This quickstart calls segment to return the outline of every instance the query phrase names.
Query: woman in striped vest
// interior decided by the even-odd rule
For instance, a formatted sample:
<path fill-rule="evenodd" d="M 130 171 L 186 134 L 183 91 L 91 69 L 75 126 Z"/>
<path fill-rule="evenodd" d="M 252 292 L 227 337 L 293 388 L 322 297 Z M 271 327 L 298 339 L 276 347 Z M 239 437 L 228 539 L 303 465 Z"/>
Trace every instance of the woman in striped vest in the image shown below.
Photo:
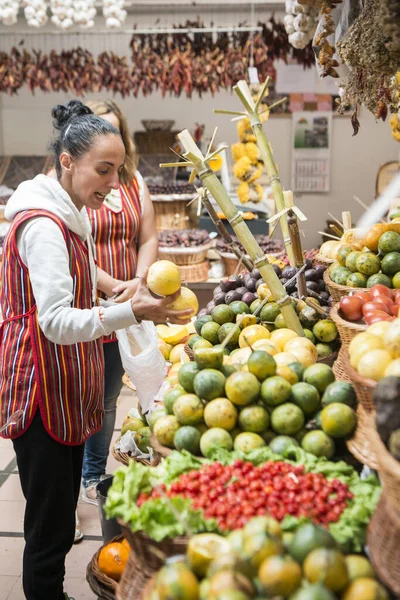
<path fill-rule="evenodd" d="M 153 205 L 146 185 L 136 167 L 136 155 L 126 119 L 119 107 L 113 100 L 87 102 L 94 113 L 108 121 L 120 131 L 126 152 L 124 166 L 120 173 L 118 189 L 112 191 L 106 198 L 100 211 L 88 210 L 88 214 L 92 227 L 92 233 L 95 244 L 98 266 L 113 278 L 113 289 L 107 291 L 103 281 L 98 282 L 101 290 L 106 292 L 105 297 L 116 292 L 120 294 L 118 301 L 125 301 L 133 295 L 138 285 L 139 277 L 157 259 L 158 241 Z M 105 471 L 115 424 L 117 400 L 122 387 L 122 377 L 124 373 L 119 352 L 117 338 L 114 334 L 104 338 L 105 380 L 105 392 L 104 396 L 105 416 L 102 429 L 88 440 L 85 446 L 83 469 L 82 499 L 92 504 L 97 504 L 96 487 Z"/>
<path fill-rule="evenodd" d="M 119 175 L 125 161 L 125 148 L 118 130 L 78 101 L 72 101 L 66 106 L 58 106 L 53 110 L 54 124 L 60 132 L 53 144 L 58 181 L 42 175 L 20 185 L 7 204 L 6 213 L 11 225 L 3 250 L 1 305 L 4 320 L 1 325 L 0 364 L 0 425 L 6 425 L 17 410 L 22 410 L 22 419 L 16 424 L 9 424 L 2 435 L 13 440 L 22 488 L 26 501 L 24 532 L 26 542 L 23 561 L 23 587 L 27 600 L 64 600 L 63 584 L 66 556 L 74 540 L 75 514 L 80 485 L 85 441 L 102 427 L 103 418 L 104 367 L 102 337 L 144 319 L 160 322 L 187 316 L 188 311 L 178 313 L 167 308 L 168 299 L 156 299 L 148 292 L 144 274 L 132 299 L 121 304 L 99 303 L 97 299 L 97 269 L 94 259 L 94 248 L 86 209 L 99 210 L 111 189 L 118 187 Z"/>

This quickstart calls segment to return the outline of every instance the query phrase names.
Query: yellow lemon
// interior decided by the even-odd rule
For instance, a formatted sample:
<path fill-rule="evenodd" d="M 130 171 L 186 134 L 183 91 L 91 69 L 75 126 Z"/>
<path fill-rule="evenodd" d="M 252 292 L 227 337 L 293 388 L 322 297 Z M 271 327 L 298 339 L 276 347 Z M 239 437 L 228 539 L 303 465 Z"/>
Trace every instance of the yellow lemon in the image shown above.
<path fill-rule="evenodd" d="M 389 376 L 393 376 L 400 377 L 400 358 L 396 358 L 398 359 L 392 360 L 392 361 L 387 367 L 384 374 L 385 377 Z"/>
<path fill-rule="evenodd" d="M 260 325 L 256 324 L 257 325 L 251 325 L 243 329 L 240 334 L 239 339 L 239 345 L 241 348 L 248 347 L 248 346 L 253 347 L 253 345 L 257 340 L 264 339 L 269 339 L 271 336 L 269 330 Z"/>
<path fill-rule="evenodd" d="M 293 354 L 286 352 L 280 352 L 273 356 L 278 367 L 288 366 L 288 365 L 292 363 L 297 362 L 297 357 Z"/>
<path fill-rule="evenodd" d="M 318 352 L 316 347 L 311 340 L 305 337 L 297 337 L 293 338 L 287 342 L 285 346 L 284 351 L 288 352 L 292 352 L 296 348 L 302 347 L 307 349 L 315 358 L 315 362 L 318 356 Z"/>
<path fill-rule="evenodd" d="M 391 354 L 392 358 L 400 358 L 400 319 L 396 319 L 396 320 L 390 323 L 390 326 L 384 335 L 384 346 Z"/>
<path fill-rule="evenodd" d="M 366 333 L 377 336 L 377 337 L 382 338 L 390 327 L 391 327 L 391 322 L 387 321 L 381 321 L 374 323 L 368 327 Z"/>
<path fill-rule="evenodd" d="M 362 341 L 356 346 L 355 346 L 350 354 L 350 362 L 352 367 L 358 370 L 358 366 L 361 358 L 370 351 L 383 349 L 385 348 L 384 343 L 382 339 L 375 336 L 370 336 Z"/>
<path fill-rule="evenodd" d="M 392 361 L 391 353 L 387 350 L 381 349 L 376 349 L 368 352 L 361 357 L 358 363 L 358 372 L 363 377 L 378 381 L 385 376 L 385 371 Z"/>
<path fill-rule="evenodd" d="M 272 332 L 270 338 L 272 343 L 277 347 L 279 351 L 283 351 L 286 345 L 291 339 L 299 337 L 295 332 L 287 328 L 282 328 L 276 330 Z"/>
<path fill-rule="evenodd" d="M 262 339 L 255 342 L 254 341 L 253 347 L 252 345 L 253 350 L 262 350 L 273 356 L 278 353 L 278 350 L 276 346 L 272 343 L 270 339 Z"/>
<path fill-rule="evenodd" d="M 350 357 L 362 342 L 363 343 L 366 341 L 370 341 L 372 336 L 372 338 L 378 337 L 373 334 L 368 332 L 368 330 L 365 332 L 363 332 L 356 335 L 351 341 L 348 349 Z"/>
<path fill-rule="evenodd" d="M 185 362 L 189 362 L 189 358 L 184 349 L 185 348 L 185 344 L 179 344 L 172 348 L 172 349 L 170 353 L 169 360 L 169 361 L 173 363 L 173 364 L 178 363 L 180 364 Z"/>

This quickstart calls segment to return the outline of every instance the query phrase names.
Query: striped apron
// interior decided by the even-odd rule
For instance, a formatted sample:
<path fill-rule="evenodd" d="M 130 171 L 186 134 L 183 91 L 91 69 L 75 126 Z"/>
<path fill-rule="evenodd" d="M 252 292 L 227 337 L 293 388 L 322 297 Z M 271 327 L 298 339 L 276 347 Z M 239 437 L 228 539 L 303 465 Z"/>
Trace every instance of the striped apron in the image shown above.
<path fill-rule="evenodd" d="M 23 419 L 16 425 L 9 426 L 1 436 L 8 438 L 16 438 L 23 434 L 30 425 L 37 409 L 39 409 L 44 426 L 51 437 L 65 445 L 80 445 L 101 427 L 103 419 L 104 371 L 104 360 L 101 340 L 65 345 L 58 345 L 48 340 L 39 327 L 37 310 L 28 271 L 19 254 L 16 241 L 17 229 L 22 223 L 34 217 L 45 216 L 55 221 L 62 231 L 69 254 L 70 271 L 73 282 L 73 309 L 91 309 L 93 305 L 88 253 L 85 244 L 56 216 L 43 210 L 31 210 L 20 213 L 13 221 L 3 247 L 2 285 L 0 298 L 4 321 L 0 324 L 0 421 L 3 425 L 16 410 L 23 409 Z"/>
<path fill-rule="evenodd" d="M 92 233 L 96 248 L 97 265 L 114 278 L 123 281 L 131 280 L 135 275 L 137 267 L 138 240 L 142 210 L 139 185 L 136 178 L 128 185 L 121 183 L 119 187 L 122 203 L 121 211 L 116 212 L 105 205 L 99 210 L 86 209 L 92 226 Z M 117 337 L 113 334 L 103 338 L 104 343 L 116 341 Z"/>

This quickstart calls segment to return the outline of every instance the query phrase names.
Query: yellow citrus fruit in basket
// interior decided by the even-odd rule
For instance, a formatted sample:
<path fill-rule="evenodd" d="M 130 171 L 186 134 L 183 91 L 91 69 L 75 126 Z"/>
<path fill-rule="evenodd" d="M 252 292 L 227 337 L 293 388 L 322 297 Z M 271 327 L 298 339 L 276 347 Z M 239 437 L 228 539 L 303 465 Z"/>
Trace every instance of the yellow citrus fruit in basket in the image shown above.
<path fill-rule="evenodd" d="M 156 589 L 159 600 L 168 600 L 172 598 L 179 598 L 182 600 L 198 600 L 199 596 L 199 584 L 195 575 L 184 562 L 177 562 L 165 565 L 158 573 L 156 581 Z"/>
<path fill-rule="evenodd" d="M 393 376 L 400 377 L 400 358 L 399 358 L 392 360 L 392 361 L 387 367 L 384 374 L 384 377 Z"/>
<path fill-rule="evenodd" d="M 253 350 L 262 350 L 273 356 L 279 352 L 279 351 L 276 346 L 272 343 L 270 339 L 262 339 L 254 342 L 252 346 Z"/>
<path fill-rule="evenodd" d="M 196 534 L 190 539 L 187 550 L 187 557 L 189 565 L 197 576 L 202 577 L 206 575 L 208 568 L 212 562 L 223 554 L 231 554 L 232 550 L 229 541 L 225 538 L 219 535 L 211 533 Z"/>
<path fill-rule="evenodd" d="M 294 349 L 300 347 L 305 348 L 314 356 L 316 361 L 318 356 L 318 352 L 316 347 L 311 340 L 305 337 L 296 337 L 288 341 L 284 348 L 284 351 L 292 353 Z"/>
<path fill-rule="evenodd" d="M 198 300 L 196 296 L 190 289 L 186 287 L 182 287 L 180 295 L 177 299 L 166 307 L 173 310 L 186 310 L 191 309 L 193 313 L 184 319 L 186 319 L 194 316 L 197 314 L 199 307 Z"/>
<path fill-rule="evenodd" d="M 173 294 L 179 290 L 181 286 L 181 279 L 178 267 L 170 261 L 166 260 L 161 260 L 152 264 L 148 270 L 147 279 L 147 285 L 151 292 L 160 296 L 168 296 Z"/>
<path fill-rule="evenodd" d="M 372 350 L 363 355 L 358 362 L 357 371 L 363 377 L 377 381 L 378 381 L 385 376 L 385 371 L 392 361 L 392 355 L 388 350 L 380 349 Z"/>
<path fill-rule="evenodd" d="M 373 335 L 379 338 L 382 338 L 391 326 L 391 322 L 387 321 L 381 321 L 374 323 L 368 327 L 366 333 Z"/>
<path fill-rule="evenodd" d="M 274 359 L 278 367 L 285 366 L 287 366 L 292 363 L 297 361 L 298 360 L 295 355 L 288 352 L 278 352 L 274 357 Z"/>
<path fill-rule="evenodd" d="M 392 358 L 400 358 L 400 319 L 397 319 L 390 323 L 390 326 L 384 335 L 384 346 L 391 354 Z"/>
<path fill-rule="evenodd" d="M 389 600 L 389 597 L 385 589 L 376 580 L 369 577 L 363 577 L 351 582 L 342 596 L 343 600 Z"/>
<path fill-rule="evenodd" d="M 247 327 L 242 330 L 239 336 L 239 345 L 241 348 L 248 347 L 248 346 L 252 347 L 255 342 L 262 339 L 269 339 L 271 335 L 269 331 L 261 325 L 255 324 Z"/>
<path fill-rule="evenodd" d="M 384 344 L 382 339 L 372 335 L 366 334 L 358 334 L 364 336 L 363 338 L 360 338 L 356 341 L 357 336 L 353 339 L 349 347 L 350 363 L 353 368 L 358 369 L 358 365 L 361 358 L 370 351 L 384 349 Z"/>
<path fill-rule="evenodd" d="M 271 335 L 270 340 L 278 349 L 281 353 L 283 351 L 286 345 L 291 339 L 299 337 L 295 332 L 287 328 L 282 328 L 272 332 Z"/>

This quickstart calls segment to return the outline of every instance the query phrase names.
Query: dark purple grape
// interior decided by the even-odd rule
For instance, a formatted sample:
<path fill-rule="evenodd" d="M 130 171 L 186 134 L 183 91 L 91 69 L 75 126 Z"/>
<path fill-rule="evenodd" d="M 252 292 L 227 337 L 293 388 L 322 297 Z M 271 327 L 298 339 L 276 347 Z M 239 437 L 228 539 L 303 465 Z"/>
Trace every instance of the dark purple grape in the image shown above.
<path fill-rule="evenodd" d="M 251 292 L 247 292 L 242 296 L 241 300 L 249 306 L 251 305 L 254 300 L 256 300 L 257 296 L 253 293 Z"/>
<path fill-rule="evenodd" d="M 231 302 L 241 300 L 242 294 L 237 290 L 232 290 L 228 292 L 227 292 L 225 296 L 225 303 L 229 305 Z"/>
<path fill-rule="evenodd" d="M 214 301 L 210 301 L 207 305 L 207 310 L 209 315 L 215 306 L 216 306 Z"/>
<path fill-rule="evenodd" d="M 294 267 L 288 266 L 282 270 L 282 278 L 289 279 L 290 279 L 296 275 L 297 271 L 298 270 Z"/>
<path fill-rule="evenodd" d="M 316 270 L 314 269 L 309 269 L 305 271 L 305 277 L 306 281 L 316 281 L 318 278 L 318 274 Z"/>
<path fill-rule="evenodd" d="M 222 292 L 222 290 L 220 286 L 217 286 L 213 291 L 213 297 L 217 296 L 218 294 Z"/>
<path fill-rule="evenodd" d="M 214 296 L 214 300 L 215 305 L 219 305 L 222 304 L 227 303 L 226 298 L 226 296 L 233 292 L 228 292 L 225 294 L 224 292 L 220 292 Z"/>
<path fill-rule="evenodd" d="M 276 264 L 272 264 L 272 267 L 275 272 L 276 273 L 278 277 L 280 277 L 282 273 L 282 269 Z"/>
<path fill-rule="evenodd" d="M 260 269 L 254 268 L 251 272 L 251 276 L 257 280 L 261 278 L 261 274 L 259 270 Z"/>
<path fill-rule="evenodd" d="M 322 265 L 318 265 L 313 268 L 318 272 L 319 276 L 319 278 L 322 278 L 324 273 L 326 269 L 326 266 Z"/>
<path fill-rule="evenodd" d="M 318 292 L 319 290 L 319 288 L 318 284 L 314 281 L 307 281 L 307 290 L 311 290 L 315 292 Z"/>
<path fill-rule="evenodd" d="M 256 290 L 256 279 L 255 279 L 250 275 L 252 274 L 245 274 L 243 278 L 243 283 L 245 287 L 246 287 L 248 291 L 253 292 Z"/>
<path fill-rule="evenodd" d="M 305 262 L 305 266 L 306 270 L 313 268 L 313 264 L 311 260 L 310 259 L 306 259 Z"/>

